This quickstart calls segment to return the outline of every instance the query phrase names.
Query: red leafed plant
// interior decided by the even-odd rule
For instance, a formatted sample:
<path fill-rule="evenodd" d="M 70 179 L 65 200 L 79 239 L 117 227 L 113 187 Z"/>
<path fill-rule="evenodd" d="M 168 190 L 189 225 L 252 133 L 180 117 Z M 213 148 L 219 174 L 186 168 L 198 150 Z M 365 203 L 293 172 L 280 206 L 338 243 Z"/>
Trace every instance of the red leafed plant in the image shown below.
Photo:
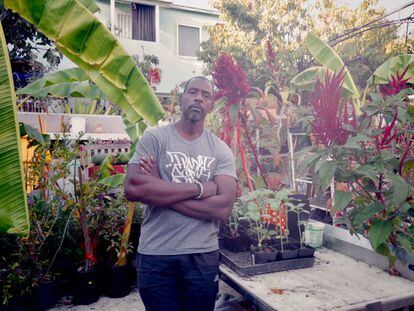
<path fill-rule="evenodd" d="M 233 105 L 239 103 L 246 98 L 250 88 L 246 75 L 242 68 L 240 64 L 236 64 L 231 56 L 222 53 L 214 64 L 212 74 L 214 82 L 218 90 L 216 94 L 216 98 L 226 97 L 226 105 Z"/>
<path fill-rule="evenodd" d="M 269 69 L 273 71 L 277 69 L 275 67 L 276 55 L 274 51 L 270 40 L 267 40 L 266 43 L 266 53 L 268 64 Z"/>
<path fill-rule="evenodd" d="M 399 93 L 400 91 L 409 87 L 408 82 L 410 78 L 403 79 L 408 70 L 408 65 L 401 75 L 397 72 L 396 76 L 391 76 L 391 79 L 388 79 L 389 83 L 387 84 L 382 84 L 379 89 L 382 96 L 385 97 L 395 95 Z"/>
<path fill-rule="evenodd" d="M 242 105 L 246 98 L 250 87 L 245 73 L 240 65 L 235 63 L 232 57 L 226 54 L 221 54 L 220 56 L 214 64 L 212 74 L 214 83 L 217 88 L 217 91 L 215 95 L 215 99 L 224 97 L 226 101 L 225 106 L 224 128 L 223 126 L 220 133 L 220 138 L 222 139 L 230 146 L 234 127 L 231 123 L 230 114 L 230 106 L 239 104 Z"/>
<path fill-rule="evenodd" d="M 341 145 L 345 144 L 349 135 L 349 131 L 343 127 L 348 124 L 354 125 L 355 119 L 355 114 L 353 109 L 353 117 L 350 122 L 348 118 L 348 104 L 344 102 L 341 106 L 342 85 L 344 77 L 344 68 L 338 73 L 331 74 L 329 71 L 326 72 L 325 81 L 321 82 L 319 79 L 316 81 L 315 90 L 310 100 L 313 110 L 314 120 L 312 123 L 313 133 L 318 142 L 323 144 L 326 146 L 330 146 L 334 143 Z"/>
<path fill-rule="evenodd" d="M 400 251 L 412 252 L 414 243 L 412 216 L 414 209 L 414 190 L 410 173 L 414 167 L 413 151 L 414 137 L 414 117 L 410 111 L 410 103 L 407 103 L 408 95 L 414 95 L 414 90 L 410 89 L 408 83 L 409 79 L 404 79 L 407 69 L 401 73 L 390 77 L 388 84 L 379 87 L 380 96 L 371 93 L 370 99 L 361 107 L 362 114 L 356 119 L 354 113 L 350 122 L 346 106 L 341 106 L 341 86 L 344 74 L 342 70 L 339 74 L 327 74 L 324 82 L 317 81 L 311 101 L 314 111 L 313 131 L 319 142 L 324 144 L 326 148 L 312 148 L 313 155 L 303 162 L 315 172 L 315 177 L 324 191 L 332 184 L 332 180 L 341 183 L 341 187 L 336 187 L 334 197 L 335 203 L 330 210 L 338 213 L 335 222 L 344 225 L 353 233 L 362 233 L 370 239 L 372 247 L 379 253 L 390 258 L 390 272 L 394 273 L 393 265 Z"/>
<path fill-rule="evenodd" d="M 247 164 L 246 156 L 241 137 L 241 126 L 246 132 L 246 122 L 242 122 L 241 116 L 247 116 L 247 109 L 245 102 L 247 96 L 250 88 L 246 75 L 240 64 L 236 64 L 231 56 L 222 53 L 213 66 L 213 70 L 212 74 L 214 83 L 218 90 L 215 95 L 215 99 L 221 98 L 225 97 L 224 125 L 220 131 L 220 138 L 231 147 L 233 132 L 236 128 L 236 143 L 241 157 L 243 170 L 246 177 L 246 180 L 250 191 L 253 191 Z M 239 105 L 238 110 L 238 115 L 233 125 L 230 115 L 230 109 L 234 109 L 235 105 Z"/>

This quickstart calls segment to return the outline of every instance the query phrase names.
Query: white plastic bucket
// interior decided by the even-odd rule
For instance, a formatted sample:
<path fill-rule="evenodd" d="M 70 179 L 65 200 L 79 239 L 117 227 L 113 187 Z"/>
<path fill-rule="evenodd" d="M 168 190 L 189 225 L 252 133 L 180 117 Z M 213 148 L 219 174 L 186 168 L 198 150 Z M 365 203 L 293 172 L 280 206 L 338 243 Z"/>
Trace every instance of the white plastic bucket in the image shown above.
<path fill-rule="evenodd" d="M 323 237 L 325 224 L 320 222 L 309 222 L 306 227 L 305 230 L 305 244 L 306 244 L 314 248 L 320 248 L 322 245 L 323 241 Z"/>

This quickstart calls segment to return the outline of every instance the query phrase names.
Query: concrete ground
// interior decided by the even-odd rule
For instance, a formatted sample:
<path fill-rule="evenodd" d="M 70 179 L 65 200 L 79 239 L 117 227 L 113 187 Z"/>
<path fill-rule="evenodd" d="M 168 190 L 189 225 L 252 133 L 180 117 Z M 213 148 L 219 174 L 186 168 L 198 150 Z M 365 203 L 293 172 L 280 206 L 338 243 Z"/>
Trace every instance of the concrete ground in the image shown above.
<path fill-rule="evenodd" d="M 65 301 L 64 299 L 54 308 L 49 310 L 58 311 L 70 310 L 73 311 L 87 311 L 91 310 L 104 311 L 124 311 L 128 310 L 141 311 L 145 311 L 145 309 L 138 292 L 135 288 L 128 296 L 121 298 L 110 298 L 103 296 L 95 303 L 85 306 L 65 305 Z M 242 296 L 221 280 L 219 282 L 219 296 L 218 303 L 216 303 L 216 311 L 241 311 L 246 309 L 231 301 L 242 300 Z M 197 310 L 196 305 L 194 310 Z"/>

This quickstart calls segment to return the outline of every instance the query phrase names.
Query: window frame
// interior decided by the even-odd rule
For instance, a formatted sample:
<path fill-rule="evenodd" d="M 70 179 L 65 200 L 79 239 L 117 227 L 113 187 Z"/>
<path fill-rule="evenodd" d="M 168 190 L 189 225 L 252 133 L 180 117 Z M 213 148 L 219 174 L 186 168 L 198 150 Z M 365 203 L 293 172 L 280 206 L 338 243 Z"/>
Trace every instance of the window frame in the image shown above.
<path fill-rule="evenodd" d="M 179 52 L 179 26 L 183 26 L 187 27 L 196 28 L 198 29 L 199 37 L 199 42 L 198 44 L 200 45 L 202 41 L 201 34 L 202 36 L 201 30 L 201 26 L 187 24 L 181 23 L 177 23 L 176 28 L 176 34 L 177 32 L 176 41 L 176 52 L 178 57 L 181 58 L 188 59 L 197 60 L 197 56 L 190 56 L 180 55 Z M 201 47 L 200 48 L 201 50 Z"/>
<path fill-rule="evenodd" d="M 160 7 L 158 4 L 145 1 L 129 1 L 115 0 L 115 3 L 120 3 L 135 4 L 139 4 L 149 6 L 151 6 L 155 8 L 154 12 L 155 22 L 155 41 L 150 41 L 134 39 L 132 37 L 132 24 L 133 20 L 132 13 L 132 7 L 131 10 L 131 37 L 130 39 L 120 38 L 119 36 L 115 36 L 119 39 L 124 40 L 129 40 L 141 42 L 152 43 L 159 43 L 160 39 Z M 116 26 L 118 24 L 116 8 L 115 9 L 115 22 Z"/>

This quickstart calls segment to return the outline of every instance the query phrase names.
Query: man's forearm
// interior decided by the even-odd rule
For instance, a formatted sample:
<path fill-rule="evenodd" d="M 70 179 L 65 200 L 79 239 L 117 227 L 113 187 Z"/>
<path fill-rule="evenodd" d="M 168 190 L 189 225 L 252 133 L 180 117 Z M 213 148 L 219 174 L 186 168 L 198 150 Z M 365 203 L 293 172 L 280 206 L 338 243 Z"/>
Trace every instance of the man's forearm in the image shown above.
<path fill-rule="evenodd" d="M 179 202 L 171 205 L 172 208 L 181 213 L 187 216 L 199 219 L 206 220 L 210 220 L 215 219 L 224 221 L 229 217 L 233 204 L 233 200 L 229 201 L 228 198 L 222 195 L 217 195 L 201 200 L 196 200 L 192 199 Z"/>
<path fill-rule="evenodd" d="M 174 183 L 150 176 L 140 175 L 139 178 L 130 178 L 126 186 L 125 195 L 129 201 L 138 201 L 153 206 L 164 206 L 168 205 L 195 197 L 199 194 L 199 187 L 195 184 Z"/>
<path fill-rule="evenodd" d="M 211 181 L 203 182 L 199 185 L 194 183 L 176 183 L 163 180 L 156 176 L 149 174 L 145 174 L 145 170 L 141 171 L 138 165 L 133 164 L 128 167 L 125 183 L 125 197 L 130 201 L 138 201 L 153 206 L 165 206 L 196 197 L 201 194 L 203 198 L 207 198 L 217 194 L 217 185 Z"/>

